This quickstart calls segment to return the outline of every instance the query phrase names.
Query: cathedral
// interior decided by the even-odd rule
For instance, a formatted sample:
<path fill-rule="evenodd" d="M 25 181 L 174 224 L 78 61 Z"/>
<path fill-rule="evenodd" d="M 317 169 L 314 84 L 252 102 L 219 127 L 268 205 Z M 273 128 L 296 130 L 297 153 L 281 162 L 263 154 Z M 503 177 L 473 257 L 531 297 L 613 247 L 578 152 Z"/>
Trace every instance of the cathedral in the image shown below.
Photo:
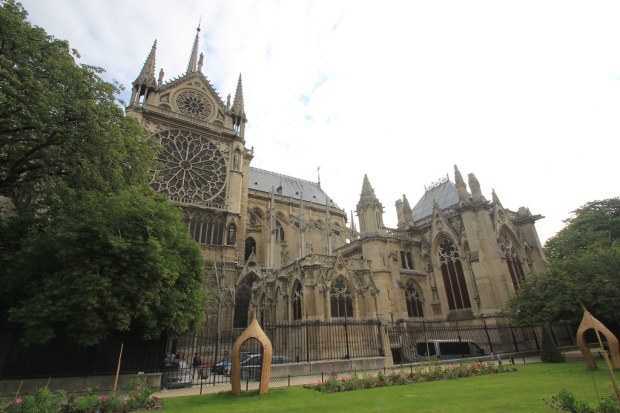
<path fill-rule="evenodd" d="M 156 74 L 157 41 L 153 45 L 141 70 L 134 83 L 126 114 L 136 120 L 162 145 L 151 186 L 183 209 L 189 233 L 202 247 L 208 272 L 207 288 L 211 298 L 207 311 L 206 329 L 229 330 L 246 327 L 250 312 L 255 310 L 262 324 L 339 318 L 420 321 L 492 319 L 501 315 L 503 306 L 529 272 L 545 271 L 547 265 L 534 223 L 542 217 L 521 206 L 516 212 L 503 207 L 494 190 L 490 199 L 485 198 L 475 174 L 467 174 L 467 183 L 455 165 L 453 180 L 446 177 L 429 186 L 412 208 L 405 196 L 395 202 L 398 220 L 396 228 L 387 228 L 383 222 L 384 207 L 377 197 L 367 176 L 360 177 L 361 194 L 356 210 L 360 229 L 336 202 L 337 194 L 327 195 L 318 183 L 252 167 L 254 148 L 246 147 L 245 133 L 246 119 L 241 75 L 233 98 L 222 99 L 202 70 L 203 54 L 199 52 L 199 28 L 190 53 L 186 73 L 165 81 L 163 69 Z"/>

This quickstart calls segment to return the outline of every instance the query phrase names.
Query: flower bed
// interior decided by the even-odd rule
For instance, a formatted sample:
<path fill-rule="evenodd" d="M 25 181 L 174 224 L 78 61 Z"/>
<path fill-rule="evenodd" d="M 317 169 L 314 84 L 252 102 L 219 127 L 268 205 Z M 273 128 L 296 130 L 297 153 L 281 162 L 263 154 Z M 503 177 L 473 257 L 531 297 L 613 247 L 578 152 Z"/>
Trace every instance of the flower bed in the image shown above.
<path fill-rule="evenodd" d="M 17 395 L 7 402 L 0 399 L 0 413 L 28 413 L 32 412 L 65 413 L 123 413 L 141 409 L 146 410 L 157 410 L 163 407 L 161 400 L 153 396 L 154 390 L 138 379 L 131 384 L 131 390 L 123 395 L 107 396 L 97 395 L 97 389 L 91 389 L 84 395 L 79 395 L 75 393 L 66 394 L 63 390 L 52 391 L 45 386 L 32 394 Z"/>
<path fill-rule="evenodd" d="M 401 385 L 432 381 L 501 373 L 513 371 L 517 368 L 506 369 L 501 366 L 497 366 L 491 363 L 478 363 L 464 363 L 448 365 L 441 365 L 434 363 L 419 366 L 409 370 L 402 369 L 388 373 L 379 372 L 376 376 L 372 374 L 344 376 L 329 379 L 325 381 L 304 385 L 305 388 L 317 390 L 321 392 L 330 393 L 396 385 Z"/>

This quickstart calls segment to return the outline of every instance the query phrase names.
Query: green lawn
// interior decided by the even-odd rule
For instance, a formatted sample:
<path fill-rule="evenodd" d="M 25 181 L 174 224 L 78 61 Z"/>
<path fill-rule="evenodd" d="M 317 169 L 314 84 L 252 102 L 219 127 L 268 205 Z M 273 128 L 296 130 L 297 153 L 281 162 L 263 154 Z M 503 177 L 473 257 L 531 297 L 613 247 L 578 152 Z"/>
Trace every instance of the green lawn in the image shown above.
<path fill-rule="evenodd" d="M 209 395 L 168 398 L 164 399 L 165 412 L 220 412 L 224 413 L 247 412 L 267 412 L 271 413 L 293 411 L 297 413 L 306 412 L 409 412 L 421 413 L 428 412 L 550 412 L 543 399 L 548 400 L 562 388 L 570 389 L 578 399 L 597 400 L 597 391 L 600 396 L 612 394 L 611 382 L 605 364 L 599 361 L 599 370 L 588 371 L 582 361 L 557 364 L 536 363 L 516 366 L 516 372 L 402 386 L 396 386 L 331 394 L 325 394 L 299 387 L 270 389 L 267 395 L 260 397 L 254 392 L 243 393 L 241 397 L 235 397 L 228 392 Z"/>

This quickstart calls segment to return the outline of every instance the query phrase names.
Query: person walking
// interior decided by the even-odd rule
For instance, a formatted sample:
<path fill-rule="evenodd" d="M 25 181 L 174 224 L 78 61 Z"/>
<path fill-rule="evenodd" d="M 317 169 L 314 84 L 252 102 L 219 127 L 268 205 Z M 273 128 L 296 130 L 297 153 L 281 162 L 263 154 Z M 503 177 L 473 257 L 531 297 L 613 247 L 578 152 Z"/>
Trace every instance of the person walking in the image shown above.
<path fill-rule="evenodd" d="M 196 375 L 197 371 L 199 374 L 199 370 L 201 366 L 202 365 L 201 360 L 197 353 L 195 353 L 193 358 L 192 365 L 192 382 L 196 381 L 195 380 Z"/>

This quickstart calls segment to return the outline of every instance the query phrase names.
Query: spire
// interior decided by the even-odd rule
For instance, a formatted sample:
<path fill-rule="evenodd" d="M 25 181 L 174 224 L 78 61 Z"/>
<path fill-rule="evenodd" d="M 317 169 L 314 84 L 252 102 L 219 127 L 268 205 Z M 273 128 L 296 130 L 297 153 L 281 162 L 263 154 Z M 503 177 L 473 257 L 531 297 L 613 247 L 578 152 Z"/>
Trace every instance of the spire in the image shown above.
<path fill-rule="evenodd" d="M 377 198 L 366 174 L 365 176 L 359 202 L 357 205 L 357 211 L 360 223 L 360 232 L 362 235 L 372 233 L 379 233 L 384 231 L 383 218 L 383 207 Z"/>
<path fill-rule="evenodd" d="M 188 74 L 193 73 L 197 71 L 198 59 L 198 48 L 200 29 L 200 22 L 197 28 L 197 31 L 191 53 L 190 58 L 188 65 L 186 74 Z"/>
<path fill-rule="evenodd" d="M 464 202 L 469 202 L 469 194 L 468 196 L 466 185 L 460 172 L 457 166 L 458 165 L 454 165 L 455 182 L 455 186 L 456 186 L 459 198 L 459 201 Z"/>
<path fill-rule="evenodd" d="M 238 82 L 234 99 L 232 107 L 232 112 L 238 115 L 245 116 L 244 109 L 244 104 L 242 84 L 242 78 L 240 73 L 238 80 Z"/>
<path fill-rule="evenodd" d="M 468 176 L 469 185 L 472 195 L 472 201 L 475 203 L 481 202 L 486 200 L 485 199 L 483 195 L 482 196 L 480 185 L 477 179 L 473 173 L 469 173 Z"/>
<path fill-rule="evenodd" d="M 378 202 L 378 200 L 372 187 L 366 174 L 365 173 L 362 190 L 360 197 L 360 203 L 373 203 Z"/>
<path fill-rule="evenodd" d="M 353 214 L 353 210 L 351 210 L 351 239 L 354 239 L 358 237 L 356 237 L 357 229 L 355 223 Z"/>
<path fill-rule="evenodd" d="M 157 82 L 155 77 L 156 57 L 157 40 L 155 40 L 153 44 L 150 52 L 139 75 L 133 83 L 133 85 L 143 85 L 149 88 L 157 88 Z"/>
<path fill-rule="evenodd" d="M 409 224 L 413 224 L 413 219 L 412 210 L 405 194 L 403 194 L 403 205 L 404 221 Z"/>

